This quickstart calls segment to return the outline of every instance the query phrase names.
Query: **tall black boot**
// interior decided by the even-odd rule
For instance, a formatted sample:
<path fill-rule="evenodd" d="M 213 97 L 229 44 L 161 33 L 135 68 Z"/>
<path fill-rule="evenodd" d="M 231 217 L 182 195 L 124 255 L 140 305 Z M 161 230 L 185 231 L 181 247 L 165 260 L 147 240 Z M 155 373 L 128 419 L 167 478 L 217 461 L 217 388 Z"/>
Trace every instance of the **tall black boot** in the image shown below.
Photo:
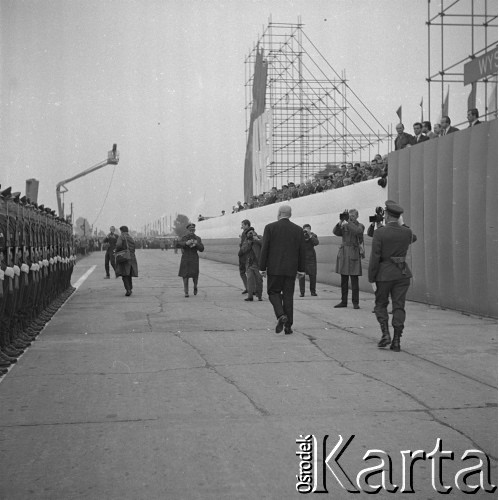
<path fill-rule="evenodd" d="M 400 328 L 395 328 L 394 331 L 394 335 L 393 340 L 391 344 L 390 349 L 394 351 L 395 352 L 400 352 L 400 339 L 402 335 L 402 329 Z"/>
<path fill-rule="evenodd" d="M 383 321 L 385 322 L 380 323 L 381 330 L 382 332 L 382 336 L 379 342 L 378 343 L 378 347 L 381 348 L 388 346 L 391 343 L 391 339 L 389 330 L 388 321 Z"/>
<path fill-rule="evenodd" d="M 334 307 L 336 308 L 347 307 L 348 301 L 348 289 L 349 275 L 341 275 L 341 302 L 335 306 Z"/>
<path fill-rule="evenodd" d="M 184 289 L 184 293 L 185 297 L 189 297 L 189 293 L 188 278 L 183 278 Z"/>

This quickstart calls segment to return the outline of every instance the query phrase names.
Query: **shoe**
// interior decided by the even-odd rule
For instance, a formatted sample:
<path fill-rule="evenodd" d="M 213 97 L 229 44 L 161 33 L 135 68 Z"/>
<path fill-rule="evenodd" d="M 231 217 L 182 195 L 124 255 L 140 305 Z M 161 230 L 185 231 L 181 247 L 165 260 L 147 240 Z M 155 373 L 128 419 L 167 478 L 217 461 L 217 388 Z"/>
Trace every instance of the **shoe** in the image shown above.
<path fill-rule="evenodd" d="M 126 296 L 130 296 L 131 295 L 131 291 L 129 290 L 127 290 L 125 294 Z"/>
<path fill-rule="evenodd" d="M 346 308 L 347 306 L 348 305 L 342 302 L 334 306 L 334 308 Z"/>
<path fill-rule="evenodd" d="M 354 304 L 353 307 L 355 309 L 360 309 L 360 306 L 358 304 Z"/>
<path fill-rule="evenodd" d="M 189 294 L 187 293 L 185 293 L 184 297 L 187 298 L 189 297 Z"/>
<path fill-rule="evenodd" d="M 108 275 L 106 275 L 104 279 L 110 279 L 110 276 Z"/>
<path fill-rule="evenodd" d="M 304 293 L 300 293 L 300 297 L 304 297 Z"/>
<path fill-rule="evenodd" d="M 284 333 L 287 335 L 289 335 L 293 333 L 293 331 L 291 327 L 290 326 L 286 326 L 284 329 Z"/>
<path fill-rule="evenodd" d="M 280 333 L 283 331 L 285 323 L 287 323 L 288 319 L 286 315 L 282 315 L 278 320 L 278 322 L 275 328 L 275 333 Z"/>
<path fill-rule="evenodd" d="M 317 296 L 317 293 L 315 292 L 311 292 L 311 296 Z"/>
<path fill-rule="evenodd" d="M 195 296 L 197 295 L 198 291 L 199 290 L 195 287 L 193 292 Z"/>
<path fill-rule="evenodd" d="M 244 294 L 247 294 L 248 292 L 246 288 L 243 292 L 240 293 Z"/>
<path fill-rule="evenodd" d="M 258 301 L 262 301 L 263 300 L 261 295 L 258 296 Z"/>
<path fill-rule="evenodd" d="M 252 301 L 255 300 L 251 297 L 252 298 L 248 297 L 243 300 L 245 301 Z"/>

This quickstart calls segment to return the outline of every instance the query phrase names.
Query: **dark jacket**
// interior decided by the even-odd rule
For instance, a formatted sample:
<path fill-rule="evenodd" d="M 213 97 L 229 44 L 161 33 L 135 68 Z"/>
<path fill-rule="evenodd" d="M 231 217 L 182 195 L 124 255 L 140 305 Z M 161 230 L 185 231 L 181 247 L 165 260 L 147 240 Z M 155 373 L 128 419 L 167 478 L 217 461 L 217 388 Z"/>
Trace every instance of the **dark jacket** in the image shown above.
<path fill-rule="evenodd" d="M 429 138 L 427 135 L 421 134 L 419 135 L 419 139 L 418 141 L 418 137 L 414 136 L 413 146 L 414 145 L 415 145 L 426 141 L 430 139 Z"/>
<path fill-rule="evenodd" d="M 118 238 L 116 243 L 115 252 L 126 249 L 128 247 L 131 256 L 130 260 L 124 263 L 116 263 L 116 276 L 127 276 L 138 277 L 138 266 L 135 254 L 135 240 L 131 237 L 129 233 L 122 233 Z"/>
<path fill-rule="evenodd" d="M 411 229 L 405 226 L 401 226 L 396 222 L 390 222 L 374 231 L 373 239 L 368 271 L 368 278 L 369 282 L 382 281 L 392 281 L 412 277 L 412 274 L 407 263 L 396 263 L 392 262 L 391 257 L 402 258 L 406 257 L 409 246 L 416 238 Z"/>
<path fill-rule="evenodd" d="M 116 233 L 109 233 L 103 241 L 103 243 L 108 245 L 107 249 L 106 250 L 107 253 L 113 253 L 115 249 L 117 241 L 119 237 Z"/>
<path fill-rule="evenodd" d="M 203 252 L 204 248 L 201 238 L 195 235 L 186 234 L 178 241 L 176 246 L 181 249 L 182 255 L 178 275 L 183 278 L 197 278 L 199 274 L 199 260 L 198 251 Z M 193 239 L 197 241 L 196 247 L 190 247 L 186 245 L 186 241 Z"/>
<path fill-rule="evenodd" d="M 336 273 L 344 275 L 354 275 L 361 276 L 362 272 L 360 252 L 363 247 L 363 241 L 364 225 L 357 221 L 353 222 L 349 221 L 347 225 L 343 226 L 338 222 L 333 229 L 333 234 L 342 238 L 342 244 L 339 249 L 336 264 Z"/>
<path fill-rule="evenodd" d="M 398 134 L 395 140 L 395 150 L 398 150 L 403 149 L 409 145 L 412 145 L 414 142 L 414 137 L 411 135 L 405 132 L 403 132 L 400 137 Z"/>
<path fill-rule="evenodd" d="M 262 239 L 248 239 L 247 237 L 241 248 L 241 252 L 242 250 L 246 256 L 246 268 L 252 267 L 258 269 L 260 256 L 261 255 Z"/>
<path fill-rule="evenodd" d="M 305 272 L 305 242 L 302 228 L 292 222 L 287 218 L 282 218 L 279 220 L 269 224 L 265 227 L 259 265 L 260 271 L 267 271 L 268 275 L 285 276 L 296 276 L 298 271 Z"/>

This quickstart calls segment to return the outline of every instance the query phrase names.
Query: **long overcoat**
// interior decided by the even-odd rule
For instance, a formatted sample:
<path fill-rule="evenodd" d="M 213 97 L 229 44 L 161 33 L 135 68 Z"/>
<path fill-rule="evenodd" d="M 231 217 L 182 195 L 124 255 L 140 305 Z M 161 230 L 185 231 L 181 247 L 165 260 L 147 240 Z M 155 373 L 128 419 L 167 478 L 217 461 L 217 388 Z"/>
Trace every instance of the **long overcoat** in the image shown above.
<path fill-rule="evenodd" d="M 314 247 L 318 245 L 319 241 L 317 235 L 311 232 L 309 240 L 305 239 L 305 271 L 307 275 L 317 275 L 317 267 L 316 252 Z"/>
<path fill-rule="evenodd" d="M 131 237 L 129 233 L 122 233 L 118 239 L 116 243 L 115 251 L 117 252 L 124 249 L 128 246 L 130 252 L 131 258 L 130 260 L 124 263 L 116 263 L 116 276 L 127 276 L 138 277 L 138 266 L 135 254 L 135 240 Z M 124 239 L 126 239 L 126 244 L 124 240 Z"/>
<path fill-rule="evenodd" d="M 362 274 L 360 251 L 363 246 L 363 241 L 364 225 L 356 221 L 354 222 L 350 221 L 345 226 L 341 226 L 340 222 L 334 227 L 333 232 L 336 236 L 342 237 L 342 243 L 338 252 L 335 271 L 339 274 L 346 275 L 361 276 Z"/>
<path fill-rule="evenodd" d="M 200 237 L 192 234 L 185 234 L 177 243 L 177 247 L 181 249 L 182 255 L 178 275 L 183 278 L 197 278 L 199 274 L 199 260 L 198 251 L 203 252 L 204 250 L 204 246 Z M 196 247 L 190 247 L 186 245 L 186 241 L 190 240 L 194 238 L 197 242 Z"/>

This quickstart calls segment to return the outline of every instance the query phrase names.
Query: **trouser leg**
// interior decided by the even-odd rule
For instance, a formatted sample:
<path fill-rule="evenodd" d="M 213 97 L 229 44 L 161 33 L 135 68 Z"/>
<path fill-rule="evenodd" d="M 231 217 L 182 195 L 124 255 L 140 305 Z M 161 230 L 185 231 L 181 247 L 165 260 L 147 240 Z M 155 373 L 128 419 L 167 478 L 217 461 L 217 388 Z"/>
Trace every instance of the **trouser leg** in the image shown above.
<path fill-rule="evenodd" d="M 188 278 L 184 277 L 183 280 L 184 290 L 184 294 L 187 295 L 188 295 L 189 291 Z"/>
<path fill-rule="evenodd" d="M 105 268 L 106 276 L 109 276 L 110 274 L 109 261 L 110 263 L 110 256 L 108 252 L 106 252 L 105 257 Z"/>
<path fill-rule="evenodd" d="M 241 263 L 239 264 L 240 276 L 243 282 L 244 288 L 244 290 L 247 290 L 248 282 L 247 284 L 246 265 L 245 263 Z"/>
<path fill-rule="evenodd" d="M 282 292 L 283 276 L 278 276 L 268 275 L 267 280 L 267 291 L 269 298 L 269 300 L 274 308 L 274 312 L 277 318 L 281 317 L 284 313 Z"/>
<path fill-rule="evenodd" d="M 405 304 L 406 296 L 408 289 L 410 285 L 410 278 L 404 278 L 393 283 L 391 290 L 391 295 L 393 310 L 392 326 L 401 333 L 403 330 L 406 316 L 405 309 Z"/>
<path fill-rule="evenodd" d="M 380 324 L 388 323 L 388 317 L 389 319 L 387 308 L 390 299 L 388 299 L 392 284 L 392 282 L 376 282 L 375 302 L 375 306 L 374 311 L 377 319 Z"/>
<path fill-rule="evenodd" d="M 342 273 L 341 278 L 341 303 L 345 304 L 345 306 L 348 302 L 348 294 L 349 276 L 347 275 L 343 275 Z"/>
<path fill-rule="evenodd" d="M 288 318 L 287 326 L 291 326 L 293 323 L 293 299 L 295 287 L 295 276 L 291 277 L 285 276 L 283 282 L 283 305 L 284 313 Z"/>
<path fill-rule="evenodd" d="M 359 304 L 359 277 L 353 275 L 349 278 L 351 278 L 352 294 L 352 302 L 355 306 Z"/>
<path fill-rule="evenodd" d="M 310 285 L 310 292 L 312 293 L 316 293 L 316 273 L 314 273 L 309 275 Z"/>
<path fill-rule="evenodd" d="M 304 295 L 305 291 L 305 276 L 300 276 L 299 279 L 299 286 L 300 294 L 303 295 Z"/>

